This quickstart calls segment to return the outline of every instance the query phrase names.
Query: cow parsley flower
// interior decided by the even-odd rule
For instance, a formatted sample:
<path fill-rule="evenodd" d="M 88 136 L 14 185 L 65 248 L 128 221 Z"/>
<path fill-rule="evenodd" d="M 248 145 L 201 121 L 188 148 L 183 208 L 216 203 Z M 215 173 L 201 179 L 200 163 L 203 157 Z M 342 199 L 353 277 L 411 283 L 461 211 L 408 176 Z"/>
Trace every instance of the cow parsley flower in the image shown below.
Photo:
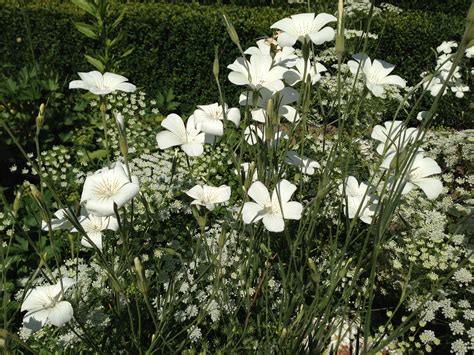
<path fill-rule="evenodd" d="M 125 77 L 117 74 L 107 72 L 103 74 L 97 71 L 93 71 L 89 72 L 79 72 L 80 80 L 75 80 L 69 83 L 69 89 L 85 89 L 96 95 L 106 95 L 116 91 L 133 92 L 136 90 L 136 86 L 127 82 L 129 80 Z"/>
<path fill-rule="evenodd" d="M 224 185 L 217 187 L 205 185 L 196 185 L 188 191 L 187 190 L 186 194 L 194 199 L 190 204 L 205 206 L 208 210 L 212 211 L 215 207 L 216 204 L 223 203 L 230 199 L 231 191 L 231 187 Z"/>
<path fill-rule="evenodd" d="M 241 115 L 239 109 L 235 108 L 228 109 L 227 105 L 224 105 L 224 109 L 217 103 L 209 105 L 202 105 L 198 106 L 198 109 L 194 111 L 194 115 L 195 123 L 201 125 L 201 130 L 204 132 L 212 135 L 221 136 L 223 135 L 224 125 L 223 127 L 224 114 L 225 112 L 227 120 L 232 122 L 238 127 L 240 123 Z"/>
<path fill-rule="evenodd" d="M 344 207 L 344 214 L 351 219 L 358 217 L 365 223 L 370 224 L 375 213 L 378 201 L 373 193 L 373 189 L 363 182 L 359 184 L 356 178 L 350 175 L 345 182 L 345 187 L 342 183 L 339 187 L 339 191 L 341 194 L 345 193 L 345 197 L 343 201 Z"/>
<path fill-rule="evenodd" d="M 374 96 L 381 98 L 385 91 L 384 86 L 387 85 L 394 85 L 403 88 L 406 86 L 406 81 L 397 75 L 388 75 L 394 70 L 395 66 L 382 60 L 374 59 L 372 63 L 371 59 L 366 54 L 357 54 L 353 56 L 354 60 L 351 60 L 347 63 L 352 74 L 355 75 L 359 72 L 365 82 L 366 87 L 371 91 Z"/>
<path fill-rule="evenodd" d="M 252 198 L 255 202 L 246 202 L 243 207 L 242 214 L 244 223 L 248 224 L 255 223 L 262 220 L 265 227 L 268 231 L 275 232 L 280 232 L 284 230 L 284 219 L 291 219 L 298 220 L 301 218 L 303 207 L 301 203 L 294 201 L 290 201 L 291 197 L 296 190 L 296 186 L 283 178 L 277 185 L 273 191 L 271 197 L 269 192 L 265 185 L 259 181 L 254 182 L 250 187 L 248 191 L 248 196 Z"/>
<path fill-rule="evenodd" d="M 21 311 L 27 311 L 23 319 L 24 326 L 35 331 L 40 329 L 46 324 L 51 324 L 59 327 L 70 321 L 73 315 L 73 309 L 70 303 L 63 300 L 64 292 L 76 282 L 69 278 L 64 278 L 55 285 L 47 285 L 39 286 L 29 290 L 21 306 Z"/>
<path fill-rule="evenodd" d="M 81 204 L 85 207 L 88 212 L 100 217 L 106 217 L 114 214 L 114 203 L 119 209 L 136 196 L 139 191 L 139 184 L 138 179 L 134 176 L 131 177 L 131 182 L 123 166 L 120 162 L 116 162 L 111 168 L 104 168 L 99 170 L 94 174 L 86 178 L 81 197 Z"/>
<path fill-rule="evenodd" d="M 319 45 L 325 42 L 333 40 L 335 36 L 335 32 L 333 28 L 329 27 L 325 27 L 328 23 L 338 21 L 335 16 L 325 13 L 321 13 L 317 15 L 313 13 L 303 13 L 288 17 L 278 21 L 271 26 L 271 28 L 280 30 L 277 39 L 279 45 L 283 47 L 291 47 L 297 42 L 295 41 L 306 42 L 312 41 L 315 45 Z"/>
<path fill-rule="evenodd" d="M 249 61 L 241 56 L 226 68 L 233 70 L 227 75 L 230 82 L 236 85 L 244 85 L 248 86 L 253 90 L 258 90 L 265 87 L 271 91 L 278 91 L 284 89 L 284 84 L 282 80 L 283 74 L 288 70 L 281 66 L 273 66 L 273 58 L 269 55 L 252 55 Z"/>
<path fill-rule="evenodd" d="M 196 123 L 195 115 L 191 115 L 188 119 L 185 126 L 181 117 L 176 114 L 169 114 L 160 125 L 168 130 L 159 132 L 156 136 L 157 143 L 160 149 L 166 149 L 175 146 L 181 146 L 181 148 L 188 156 L 198 156 L 202 154 L 204 150 L 203 146 L 205 142 L 205 133 L 201 132 L 201 125 Z"/>

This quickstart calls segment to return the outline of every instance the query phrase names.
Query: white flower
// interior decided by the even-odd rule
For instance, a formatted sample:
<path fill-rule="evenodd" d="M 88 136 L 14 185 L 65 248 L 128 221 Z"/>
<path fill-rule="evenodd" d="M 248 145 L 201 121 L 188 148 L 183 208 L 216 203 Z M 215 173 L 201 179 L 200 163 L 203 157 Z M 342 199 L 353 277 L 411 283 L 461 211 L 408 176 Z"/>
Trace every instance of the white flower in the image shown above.
<path fill-rule="evenodd" d="M 244 131 L 244 138 L 247 144 L 251 145 L 255 145 L 259 140 L 263 142 L 270 141 L 272 146 L 277 146 L 281 139 L 288 139 L 288 133 L 281 131 L 274 133 L 273 137 L 270 138 L 266 136 L 265 132 L 258 127 L 254 125 L 249 125 Z"/>
<path fill-rule="evenodd" d="M 272 99 L 274 107 L 278 108 L 278 115 L 286 119 L 291 122 L 296 122 L 301 118 L 294 107 L 287 105 L 289 104 L 298 101 L 299 95 L 297 91 L 290 87 L 285 87 L 284 90 L 273 92 L 267 89 L 261 89 L 258 93 L 246 91 L 241 94 L 239 98 L 240 105 L 251 105 L 255 98 L 257 108 L 253 109 L 251 112 L 252 119 L 258 122 L 265 123 L 267 120 L 266 108 L 269 100 Z"/>
<path fill-rule="evenodd" d="M 303 74 L 304 76 L 305 63 L 304 59 L 300 58 L 296 63 L 295 68 L 288 71 L 284 74 L 284 80 L 290 85 L 294 85 L 300 81 L 304 81 Z M 321 79 L 321 72 L 327 71 L 326 67 L 319 63 L 311 63 L 309 60 L 306 65 L 307 65 L 306 70 L 306 76 L 309 74 L 313 85 Z"/>
<path fill-rule="evenodd" d="M 295 151 L 288 151 L 285 156 L 285 162 L 289 164 L 293 165 L 299 168 L 303 173 L 308 175 L 312 175 L 315 173 L 315 169 L 320 168 L 320 164 L 317 162 L 309 158 L 304 156 L 300 157 Z"/>
<path fill-rule="evenodd" d="M 80 224 L 89 238 L 95 245 L 99 250 L 102 250 L 102 241 L 103 231 L 107 229 L 114 231 L 117 231 L 119 227 L 118 222 L 115 216 L 103 217 L 96 216 L 91 214 L 88 214 L 84 211 L 86 214 L 81 216 L 79 219 Z M 86 247 L 92 248 L 93 247 L 87 238 L 83 237 L 81 241 L 81 244 Z M 77 232 L 77 229 L 73 228 L 70 232 Z"/>
<path fill-rule="evenodd" d="M 57 217 L 51 219 L 51 229 L 53 230 L 64 229 L 69 230 L 72 226 L 71 222 L 67 219 L 66 210 L 64 209 L 59 209 L 54 213 L 54 217 Z M 48 231 L 48 225 L 46 221 L 42 221 L 42 230 L 47 231 Z"/>
<path fill-rule="evenodd" d="M 353 56 L 354 60 L 351 60 L 347 63 L 352 74 L 356 75 L 358 71 L 361 74 L 366 86 L 372 93 L 375 97 L 380 97 L 385 93 L 384 85 L 394 85 L 403 88 L 406 86 L 406 81 L 397 75 L 388 75 L 394 70 L 395 66 L 382 60 L 376 59 L 372 62 L 368 56 L 364 54 L 357 54 Z"/>
<path fill-rule="evenodd" d="M 339 191 L 341 194 L 345 192 L 345 198 L 343 202 L 345 207 L 344 210 L 344 214 L 351 219 L 358 217 L 365 223 L 370 224 L 375 213 L 378 201 L 373 194 L 373 189 L 369 187 L 366 183 L 362 182 L 359 184 L 356 178 L 350 175 L 346 180 L 345 185 L 345 190 L 342 183 L 339 187 Z"/>
<path fill-rule="evenodd" d="M 335 16 L 325 13 L 318 14 L 316 17 L 314 13 L 302 13 L 285 18 L 274 23 L 270 28 L 282 30 L 277 39 L 279 45 L 283 47 L 291 47 L 297 42 L 295 41 L 306 42 L 312 41 L 314 44 L 319 45 L 327 41 L 333 40 L 335 36 L 335 32 L 333 28 L 325 27 L 328 23 L 337 21 Z"/>
<path fill-rule="evenodd" d="M 457 81 L 455 85 L 451 87 L 452 92 L 454 92 L 456 97 L 459 98 L 460 98 L 464 97 L 464 93 L 470 91 L 469 86 L 461 84 L 463 83 L 459 81 Z"/>
<path fill-rule="evenodd" d="M 206 133 L 218 136 L 222 136 L 224 127 L 223 125 L 224 115 L 224 111 L 221 105 L 215 103 L 210 105 L 202 105 L 198 106 L 198 109 L 194 111 L 194 115 L 195 123 L 201 125 L 201 130 Z M 240 123 L 241 115 L 239 109 L 235 108 L 228 109 L 227 105 L 225 105 L 225 111 L 227 120 L 231 121 L 238 127 Z"/>
<path fill-rule="evenodd" d="M 247 59 L 240 57 L 227 67 L 233 71 L 228 74 L 229 81 L 236 85 L 246 85 L 255 90 L 266 88 L 272 91 L 278 91 L 284 89 L 284 84 L 282 80 L 283 76 L 287 69 L 280 66 L 273 66 L 273 58 L 269 55 L 252 55 L 249 62 Z"/>
<path fill-rule="evenodd" d="M 417 115 L 417 117 L 416 117 L 418 121 L 422 121 L 427 119 L 429 114 L 429 111 L 420 111 Z"/>
<path fill-rule="evenodd" d="M 389 164 L 395 153 L 399 153 L 409 145 L 415 142 L 418 132 L 417 128 L 406 128 L 402 121 L 385 121 L 384 126 L 378 125 L 374 126 L 371 136 L 372 138 L 381 142 L 377 147 L 376 150 L 378 154 L 383 155 L 390 158 L 390 161 L 387 161 L 382 165 Z"/>
<path fill-rule="evenodd" d="M 198 156 L 202 154 L 204 149 L 203 146 L 205 142 L 205 133 L 201 132 L 201 124 L 196 124 L 195 118 L 192 114 L 188 119 L 185 126 L 181 117 L 176 114 L 169 114 L 160 125 L 168 130 L 166 131 L 159 132 L 156 137 L 157 142 L 160 149 L 166 149 L 173 146 L 181 146 L 181 148 L 188 156 Z"/>
<path fill-rule="evenodd" d="M 231 187 L 224 185 L 217 187 L 205 185 L 196 185 L 188 191 L 187 190 L 186 194 L 194 199 L 191 203 L 197 205 L 206 206 L 207 209 L 211 211 L 215 208 L 215 204 L 223 203 L 230 199 L 231 191 Z"/>
<path fill-rule="evenodd" d="M 473 58 L 474 56 L 474 45 L 473 45 L 465 50 L 465 54 L 467 58 Z"/>
<path fill-rule="evenodd" d="M 106 95 L 115 91 L 133 92 L 136 90 L 136 86 L 127 82 L 129 80 L 125 77 L 117 74 L 107 72 L 103 74 L 97 71 L 83 72 L 78 73 L 82 80 L 75 80 L 69 83 L 69 89 L 85 89 L 96 95 Z"/>
<path fill-rule="evenodd" d="M 458 44 L 454 41 L 443 41 L 436 49 L 438 53 L 443 53 L 448 54 L 452 52 L 452 48 L 457 48 L 458 46 Z"/>
<path fill-rule="evenodd" d="M 54 285 L 47 285 L 39 286 L 29 290 L 21 306 L 21 311 L 27 311 L 23 319 L 23 323 L 25 327 L 37 331 L 46 324 L 51 324 L 60 327 L 69 321 L 73 315 L 73 310 L 70 303 L 62 300 L 64 295 L 64 291 L 74 284 L 73 280 L 69 278 L 62 278 L 62 287 L 60 282 Z"/>
<path fill-rule="evenodd" d="M 252 184 L 248 191 L 248 196 L 252 198 L 255 202 L 246 202 L 243 207 L 242 212 L 243 220 L 245 224 L 255 223 L 262 220 L 265 227 L 268 231 L 275 232 L 280 232 L 284 230 L 284 219 L 291 219 L 298 220 L 301 218 L 303 207 L 301 203 L 294 201 L 290 201 L 291 195 L 296 191 L 297 187 L 284 179 L 278 183 L 271 196 L 268 190 L 263 183 L 257 181 Z"/>
<path fill-rule="evenodd" d="M 138 179 L 134 176 L 131 177 L 131 183 L 121 162 L 117 162 L 110 168 L 102 168 L 93 175 L 87 177 L 84 185 L 81 197 L 81 204 L 85 207 L 88 212 L 100 217 L 104 217 L 114 215 L 114 203 L 119 209 L 136 196 L 139 191 L 139 184 Z"/>
<path fill-rule="evenodd" d="M 433 78 L 423 83 L 423 87 L 424 89 L 430 91 L 431 96 L 437 96 L 442 88 L 443 84 L 440 78 L 436 77 Z M 442 95 L 446 95 L 446 90 L 444 90 Z"/>
<path fill-rule="evenodd" d="M 251 55 L 269 55 L 274 54 L 273 60 L 275 64 L 289 68 L 295 65 L 296 61 L 298 57 L 295 53 L 295 49 L 292 47 L 280 47 L 275 40 L 271 38 L 263 39 L 256 42 L 258 47 L 250 47 L 243 53 Z M 273 46 L 274 51 L 272 54 L 272 47 Z"/>
<path fill-rule="evenodd" d="M 416 187 L 420 187 L 429 199 L 435 199 L 441 194 L 443 187 L 441 181 L 438 179 L 430 177 L 432 175 L 441 173 L 441 169 L 437 163 L 431 158 L 423 156 L 423 153 L 417 153 L 411 166 L 404 179 L 406 183 L 401 194 L 406 194 Z"/>

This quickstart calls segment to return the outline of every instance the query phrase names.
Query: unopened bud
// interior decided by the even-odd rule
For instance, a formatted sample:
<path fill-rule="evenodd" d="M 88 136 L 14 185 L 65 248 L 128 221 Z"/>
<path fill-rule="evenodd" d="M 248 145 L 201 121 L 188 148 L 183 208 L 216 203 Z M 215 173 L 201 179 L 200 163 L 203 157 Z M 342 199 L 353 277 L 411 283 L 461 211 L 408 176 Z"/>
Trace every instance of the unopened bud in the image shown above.
<path fill-rule="evenodd" d="M 139 291 L 143 293 L 144 295 L 147 291 L 147 286 L 144 277 L 143 272 L 143 268 L 140 260 L 137 256 L 134 259 L 134 268 L 137 275 L 137 284 Z"/>
<path fill-rule="evenodd" d="M 40 130 L 42 127 L 44 122 L 44 118 L 45 106 L 43 102 L 40 106 L 38 114 L 36 118 L 36 122 L 37 130 Z"/>
<path fill-rule="evenodd" d="M 218 48 L 216 45 L 215 50 L 215 56 L 213 64 L 213 73 L 216 79 L 220 78 L 219 77 L 219 65 L 218 52 Z"/>
<path fill-rule="evenodd" d="M 107 106 L 106 99 L 101 96 L 100 101 L 100 110 L 103 114 L 104 113 L 107 111 Z"/>
<path fill-rule="evenodd" d="M 239 38 L 234 26 L 233 25 L 227 18 L 224 14 L 223 16 L 226 28 L 231 39 L 236 45 L 240 47 L 240 43 Z"/>
<path fill-rule="evenodd" d="M 344 7 L 343 0 L 339 0 L 338 5 L 338 21 L 337 26 L 336 43 L 335 47 L 336 53 L 339 57 L 341 57 L 344 51 L 345 47 L 344 26 Z"/>
<path fill-rule="evenodd" d="M 12 210 L 13 208 L 13 213 L 16 217 L 18 210 L 19 210 L 21 206 L 22 192 L 21 190 L 18 190 L 16 194 L 15 199 L 13 203 Z"/>
<path fill-rule="evenodd" d="M 308 265 L 311 271 L 313 271 L 315 274 L 317 271 L 316 266 L 312 258 L 308 258 Z"/>
<path fill-rule="evenodd" d="M 125 128 L 124 116 L 120 113 L 116 113 L 115 115 L 115 119 L 117 124 L 119 128 L 119 129 L 123 131 Z"/>

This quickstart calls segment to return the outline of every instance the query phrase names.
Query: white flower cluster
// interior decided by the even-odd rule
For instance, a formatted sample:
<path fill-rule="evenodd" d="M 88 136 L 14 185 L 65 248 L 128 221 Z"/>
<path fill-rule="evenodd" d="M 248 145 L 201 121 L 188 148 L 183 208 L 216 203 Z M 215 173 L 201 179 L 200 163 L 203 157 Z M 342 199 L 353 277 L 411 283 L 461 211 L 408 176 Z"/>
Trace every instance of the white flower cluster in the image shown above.
<path fill-rule="evenodd" d="M 437 96 L 443 88 L 443 86 L 450 88 L 457 98 L 463 98 L 465 93 L 469 91 L 469 86 L 464 84 L 461 72 L 461 68 L 458 64 L 454 69 L 453 74 L 448 81 L 448 76 L 454 65 L 453 61 L 454 59 L 453 48 L 457 48 L 458 44 L 454 41 L 446 41 L 441 43 L 436 49 L 438 54 L 437 63 L 434 74 L 427 75 L 427 73 L 423 73 L 422 76 L 425 80 L 423 84 L 424 89 L 428 90 L 432 96 Z M 468 58 L 471 54 L 472 48 L 465 51 Z M 445 95 L 447 91 L 443 90 L 442 95 Z M 470 71 L 474 70 L 472 67 Z"/>

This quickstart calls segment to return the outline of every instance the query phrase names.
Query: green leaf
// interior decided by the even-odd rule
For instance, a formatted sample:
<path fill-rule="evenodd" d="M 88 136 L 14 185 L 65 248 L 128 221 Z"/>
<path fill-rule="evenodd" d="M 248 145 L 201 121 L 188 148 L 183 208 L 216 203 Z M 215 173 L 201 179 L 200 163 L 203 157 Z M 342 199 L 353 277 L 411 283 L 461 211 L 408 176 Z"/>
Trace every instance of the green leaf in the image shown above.
<path fill-rule="evenodd" d="M 105 70 L 105 65 L 99 60 L 88 55 L 84 55 L 87 61 L 101 72 L 103 73 Z"/>
<path fill-rule="evenodd" d="M 73 5 L 74 4 L 91 15 L 95 17 L 96 17 L 96 12 L 94 7 L 85 0 L 72 0 Z"/>
<path fill-rule="evenodd" d="M 98 37 L 98 35 L 94 26 L 81 22 L 74 22 L 75 27 L 79 30 L 78 31 L 85 35 L 87 37 L 93 39 L 97 39 Z"/>
<path fill-rule="evenodd" d="M 132 47 L 130 48 L 120 55 L 120 58 L 124 58 L 131 54 L 134 50 L 136 48 Z"/>

